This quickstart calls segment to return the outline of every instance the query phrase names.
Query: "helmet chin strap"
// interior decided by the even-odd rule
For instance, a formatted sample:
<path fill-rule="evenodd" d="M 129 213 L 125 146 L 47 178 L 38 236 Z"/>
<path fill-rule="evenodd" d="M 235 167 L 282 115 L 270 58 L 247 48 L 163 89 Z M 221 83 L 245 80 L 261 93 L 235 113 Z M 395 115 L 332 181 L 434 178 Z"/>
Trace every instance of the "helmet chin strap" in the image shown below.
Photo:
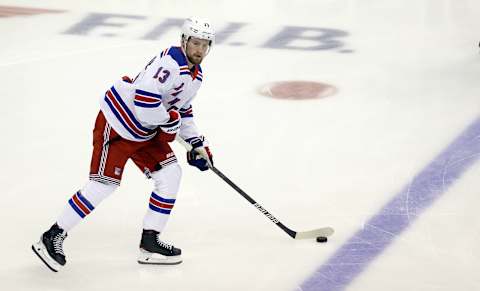
<path fill-rule="evenodd" d="M 181 40 L 181 47 L 185 54 L 186 54 L 186 46 L 188 39 L 185 39 L 185 37 L 182 33 Z"/>

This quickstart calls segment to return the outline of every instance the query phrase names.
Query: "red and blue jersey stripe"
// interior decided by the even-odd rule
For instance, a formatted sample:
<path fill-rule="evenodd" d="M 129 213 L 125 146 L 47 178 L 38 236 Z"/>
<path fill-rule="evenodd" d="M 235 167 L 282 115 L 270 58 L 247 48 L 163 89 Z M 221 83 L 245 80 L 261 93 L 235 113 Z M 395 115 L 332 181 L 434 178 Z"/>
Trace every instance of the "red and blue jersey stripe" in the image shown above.
<path fill-rule="evenodd" d="M 68 202 L 70 205 L 78 215 L 82 218 L 83 218 L 89 214 L 94 210 L 94 206 L 82 195 L 80 191 L 79 191 L 71 197 Z"/>
<path fill-rule="evenodd" d="M 187 67 L 189 66 L 180 66 L 180 75 L 190 75 L 191 73 L 189 68 Z"/>
<path fill-rule="evenodd" d="M 149 202 L 149 208 L 154 211 L 160 213 L 166 214 L 170 214 L 176 200 L 174 199 L 167 199 L 160 196 L 154 192 L 152 192 Z"/>
<path fill-rule="evenodd" d="M 142 90 L 136 89 L 134 100 L 134 103 L 136 106 L 148 108 L 154 108 L 160 106 L 162 100 L 162 96 L 161 95 Z"/>
<path fill-rule="evenodd" d="M 201 71 L 198 71 L 196 78 L 197 80 L 202 81 L 203 81 L 203 75 Z"/>
<path fill-rule="evenodd" d="M 104 99 L 107 104 L 112 112 L 118 120 L 131 135 L 136 138 L 142 140 L 146 140 L 152 138 L 156 133 L 156 132 L 147 128 L 143 127 L 130 110 L 113 86 L 112 86 L 110 90 L 106 92 Z"/>
<path fill-rule="evenodd" d="M 200 65 L 196 65 L 193 69 L 193 73 L 192 71 L 191 74 L 192 80 L 196 80 L 194 79 L 201 81 L 203 80 L 203 74 Z"/>

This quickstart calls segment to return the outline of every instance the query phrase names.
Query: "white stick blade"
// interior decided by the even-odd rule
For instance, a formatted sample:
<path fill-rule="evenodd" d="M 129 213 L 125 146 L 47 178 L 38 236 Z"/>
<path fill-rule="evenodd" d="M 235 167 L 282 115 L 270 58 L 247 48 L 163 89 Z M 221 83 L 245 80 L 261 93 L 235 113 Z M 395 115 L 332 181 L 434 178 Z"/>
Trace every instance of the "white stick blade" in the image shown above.
<path fill-rule="evenodd" d="M 314 238 L 322 236 L 323 237 L 327 237 L 331 236 L 334 232 L 334 229 L 330 227 L 326 227 L 317 229 L 314 230 L 301 232 L 297 232 L 295 236 L 295 239 L 307 239 Z"/>

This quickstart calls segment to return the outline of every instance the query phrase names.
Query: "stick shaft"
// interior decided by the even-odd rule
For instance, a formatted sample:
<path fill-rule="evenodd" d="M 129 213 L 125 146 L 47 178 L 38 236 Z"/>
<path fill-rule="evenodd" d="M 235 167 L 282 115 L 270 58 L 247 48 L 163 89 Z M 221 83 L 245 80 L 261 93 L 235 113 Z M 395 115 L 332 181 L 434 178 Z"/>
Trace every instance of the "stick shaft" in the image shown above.
<path fill-rule="evenodd" d="M 271 221 L 274 223 L 291 237 L 295 239 L 296 232 L 292 230 L 287 227 L 282 223 L 272 214 L 268 211 L 251 197 L 239 187 L 234 183 L 219 170 L 213 166 L 209 168 L 224 181 L 229 185 L 238 193 L 254 206 Z"/>
<path fill-rule="evenodd" d="M 234 189 L 238 193 L 254 206 L 271 221 L 274 223 L 291 237 L 295 239 L 297 232 L 292 230 L 287 227 L 268 211 L 251 197 L 226 176 L 219 170 L 212 165 L 209 165 L 209 168 L 219 177 Z M 192 150 L 192 146 L 177 135 L 176 140 L 185 147 L 188 151 Z"/>

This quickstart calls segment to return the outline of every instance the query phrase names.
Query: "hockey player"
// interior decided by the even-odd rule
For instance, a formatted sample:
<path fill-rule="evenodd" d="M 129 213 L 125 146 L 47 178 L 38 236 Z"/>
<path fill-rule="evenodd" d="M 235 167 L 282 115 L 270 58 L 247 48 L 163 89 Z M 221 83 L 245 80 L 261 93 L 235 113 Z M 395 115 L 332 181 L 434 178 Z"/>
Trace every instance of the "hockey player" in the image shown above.
<path fill-rule="evenodd" d="M 125 163 L 130 158 L 154 183 L 154 188 L 149 198 L 148 208 L 144 218 L 138 260 L 142 264 L 181 264 L 181 250 L 160 240 L 159 236 L 166 224 L 175 203 L 181 176 L 181 169 L 169 144 L 178 135 L 192 146 L 192 150 L 187 153 L 187 162 L 203 171 L 208 169 L 213 162 L 207 142 L 199 132 L 194 122 L 191 102 L 202 83 L 203 75 L 200 64 L 210 50 L 216 34 L 208 21 L 190 18 L 183 23 L 180 47 L 173 46 L 164 50 L 152 59 L 133 81 L 129 77 L 124 77 L 113 84 L 101 99 L 101 109 L 97 117 L 93 134 L 93 149 L 89 181 L 69 199 L 64 210 L 50 229 L 41 235 L 40 241 L 32 245 L 32 249 L 51 270 L 57 272 L 66 262 L 63 245 L 68 232 L 99 205 L 101 201 L 114 192 L 120 184 Z"/>

